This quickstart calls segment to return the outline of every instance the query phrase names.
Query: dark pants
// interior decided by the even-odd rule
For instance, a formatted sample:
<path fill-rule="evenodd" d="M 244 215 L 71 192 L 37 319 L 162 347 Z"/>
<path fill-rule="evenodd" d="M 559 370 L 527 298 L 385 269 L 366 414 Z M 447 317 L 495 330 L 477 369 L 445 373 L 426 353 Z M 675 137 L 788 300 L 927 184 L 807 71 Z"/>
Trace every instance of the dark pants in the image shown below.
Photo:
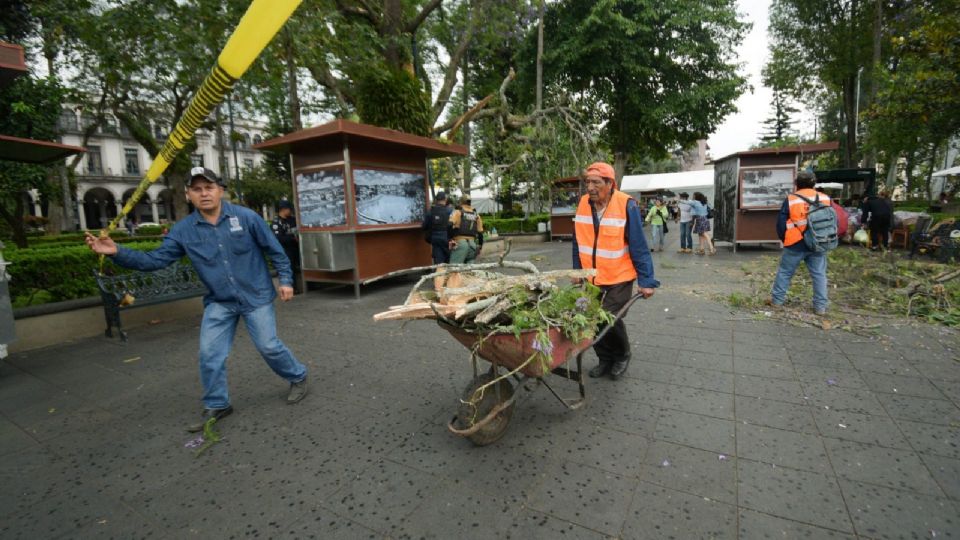
<path fill-rule="evenodd" d="M 891 216 L 879 215 L 881 216 L 871 216 L 869 226 L 871 237 L 871 247 L 876 248 L 881 246 L 886 250 L 889 246 L 889 235 L 891 227 Z"/>
<path fill-rule="evenodd" d="M 630 354 L 630 345 L 623 318 L 617 320 L 611 330 L 605 335 L 603 339 L 593 346 L 601 364 L 625 360 Z M 609 286 L 600 286 L 604 294 L 602 301 L 603 308 L 615 315 L 632 297 L 633 281 Z"/>
<path fill-rule="evenodd" d="M 435 236 L 431 238 L 432 252 L 432 259 L 434 264 L 448 263 L 450 259 L 450 253 L 449 244 L 446 235 L 442 238 Z"/>

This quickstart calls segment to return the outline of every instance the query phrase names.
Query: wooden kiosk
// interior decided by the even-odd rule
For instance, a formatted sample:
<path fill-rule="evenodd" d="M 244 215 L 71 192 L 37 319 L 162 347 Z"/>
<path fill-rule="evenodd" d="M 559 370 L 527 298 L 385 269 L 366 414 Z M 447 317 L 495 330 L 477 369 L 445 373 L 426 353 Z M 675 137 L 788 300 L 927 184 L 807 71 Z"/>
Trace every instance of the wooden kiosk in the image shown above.
<path fill-rule="evenodd" d="M 780 243 L 776 230 L 777 217 L 784 198 L 795 190 L 795 177 L 804 158 L 817 154 L 834 150 L 839 147 L 839 142 L 832 142 L 750 150 L 729 155 L 714 162 L 715 201 L 710 201 L 715 213 L 713 228 L 714 239 L 731 242 L 735 253 L 738 244 Z"/>
<path fill-rule="evenodd" d="M 302 276 L 305 282 L 352 284 L 357 297 L 362 283 L 397 270 L 431 264 L 431 248 L 423 239 L 421 225 L 430 202 L 426 171 L 426 159 L 467 154 L 466 147 L 388 129 L 342 120 L 298 131 L 254 145 L 258 149 L 284 149 L 290 151 L 293 176 L 294 198 L 301 250 Z"/>
<path fill-rule="evenodd" d="M 582 182 L 579 176 L 554 179 L 551 185 L 550 237 L 550 239 L 572 239 L 574 235 L 574 219 L 580 198 L 585 193 Z"/>

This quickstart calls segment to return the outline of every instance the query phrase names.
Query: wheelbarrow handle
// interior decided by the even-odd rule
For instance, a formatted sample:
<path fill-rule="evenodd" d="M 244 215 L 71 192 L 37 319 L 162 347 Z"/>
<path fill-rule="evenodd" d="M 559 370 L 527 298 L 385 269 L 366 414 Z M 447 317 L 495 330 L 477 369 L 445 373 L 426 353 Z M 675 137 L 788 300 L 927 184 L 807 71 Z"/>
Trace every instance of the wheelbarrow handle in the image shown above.
<path fill-rule="evenodd" d="M 607 325 L 593 340 L 590 346 L 599 342 L 604 337 L 606 333 L 610 331 L 616 322 L 622 318 L 633 304 L 638 300 L 645 297 L 639 291 L 637 294 L 633 295 L 621 309 L 615 314 L 613 322 Z"/>

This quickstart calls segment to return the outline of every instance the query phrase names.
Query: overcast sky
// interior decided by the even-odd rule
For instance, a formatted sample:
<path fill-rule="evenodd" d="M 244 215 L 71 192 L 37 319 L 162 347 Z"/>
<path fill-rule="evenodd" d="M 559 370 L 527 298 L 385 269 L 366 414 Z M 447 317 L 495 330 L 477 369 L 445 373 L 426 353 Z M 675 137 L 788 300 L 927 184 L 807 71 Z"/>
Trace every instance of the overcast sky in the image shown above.
<path fill-rule="evenodd" d="M 747 149 L 758 141 L 763 130 L 762 122 L 771 115 L 772 91 L 761 83 L 761 71 L 769 56 L 767 36 L 769 0 L 738 0 L 738 10 L 753 27 L 739 48 L 739 61 L 743 64 L 742 73 L 746 75 L 753 89 L 740 97 L 736 103 L 738 111 L 727 118 L 708 139 L 711 156 L 716 159 Z M 813 130 L 805 119 L 794 127 L 805 133 Z M 802 109 L 801 105 L 795 104 L 798 108 Z"/>

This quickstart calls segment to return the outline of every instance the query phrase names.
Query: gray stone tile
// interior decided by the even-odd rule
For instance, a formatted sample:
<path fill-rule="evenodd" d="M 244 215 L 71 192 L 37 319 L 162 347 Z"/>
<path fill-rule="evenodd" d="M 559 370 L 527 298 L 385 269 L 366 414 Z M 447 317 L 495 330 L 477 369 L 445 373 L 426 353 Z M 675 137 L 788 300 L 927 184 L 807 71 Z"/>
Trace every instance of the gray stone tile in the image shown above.
<path fill-rule="evenodd" d="M 942 495 L 941 491 L 916 453 L 911 451 L 887 448 L 848 441 L 842 441 L 834 439 L 824 439 L 834 469 L 837 475 L 851 480 L 875 484 L 932 495 Z"/>
<path fill-rule="evenodd" d="M 612 538 L 608 536 L 535 510 L 525 508 L 510 519 L 501 518 L 493 524 L 501 538 L 512 540 L 553 540 L 559 538 L 568 538 L 588 540 L 602 540 Z"/>
<path fill-rule="evenodd" d="M 745 375 L 737 375 L 735 380 L 737 396 L 749 396 L 798 404 L 805 404 L 804 395 L 800 382 Z"/>
<path fill-rule="evenodd" d="M 866 415 L 845 411 L 821 409 L 814 409 L 814 416 L 821 434 L 825 437 L 847 440 L 893 448 L 910 450 L 910 445 L 901 434 L 897 425 L 891 420 L 884 416 Z"/>
<path fill-rule="evenodd" d="M 735 356 L 734 363 L 734 369 L 736 374 L 741 375 L 749 375 L 767 378 L 793 380 L 798 379 L 792 365 L 788 360 L 778 361 L 767 361 Z"/>
<path fill-rule="evenodd" d="M 942 425 L 952 425 L 960 423 L 960 408 L 946 400 L 935 400 L 897 394 L 877 394 L 877 397 L 883 405 L 889 415 L 893 418 Z"/>
<path fill-rule="evenodd" d="M 16 453 L 29 448 L 37 448 L 38 442 L 33 436 L 29 435 L 17 425 L 4 418 L 0 417 L 0 456 L 12 453 Z"/>
<path fill-rule="evenodd" d="M 663 410 L 657 425 L 655 436 L 655 440 L 671 442 L 705 450 L 728 454 L 735 453 L 734 425 L 732 421 L 670 410 Z"/>
<path fill-rule="evenodd" d="M 893 347 L 878 340 L 872 340 L 854 339 L 852 340 L 839 340 L 835 343 L 842 351 L 852 357 L 871 357 L 875 358 L 882 357 L 897 357 L 898 353 Z"/>
<path fill-rule="evenodd" d="M 322 507 L 316 507 L 306 512 L 303 516 L 292 523 L 286 524 L 278 536 L 288 538 L 341 538 L 355 540 L 368 540 L 383 539 L 384 536 L 351 520 Z M 251 531 L 245 535 L 255 537 L 263 535 L 263 531 Z M 245 531 L 238 531 L 237 536 L 243 536 Z"/>
<path fill-rule="evenodd" d="M 388 461 L 384 461 L 362 472 L 339 491 L 328 498 L 324 505 L 340 515 L 348 516 L 360 524 L 382 533 L 394 534 L 403 520 L 414 512 L 420 501 L 436 490 L 441 481 L 438 477 L 401 465 Z"/>
<path fill-rule="evenodd" d="M 739 514 L 739 540 L 786 539 L 810 538 L 821 539 L 843 539 L 854 540 L 853 536 L 834 531 L 749 510 L 741 510 Z"/>
<path fill-rule="evenodd" d="M 934 479 L 946 495 L 955 501 L 960 502 L 960 460 L 926 454 L 919 454 L 921 459 L 923 460 Z"/>
<path fill-rule="evenodd" d="M 803 365 L 824 367 L 827 368 L 852 369 L 856 366 L 849 360 L 847 356 L 840 354 L 832 354 L 828 353 L 824 354 L 808 351 L 790 351 L 789 358 L 795 367 Z"/>
<path fill-rule="evenodd" d="M 609 428 L 594 426 L 586 426 L 575 434 L 573 438 L 560 448 L 550 454 L 554 457 L 589 466 L 626 477 L 636 477 L 640 473 L 643 458 L 651 441 L 643 436 L 620 432 Z M 504 459 L 502 455 L 492 461 L 491 465 L 496 467 L 498 462 Z"/>
<path fill-rule="evenodd" d="M 956 405 L 960 407 L 960 383 L 953 382 L 935 381 L 933 382 L 943 394 Z"/>
<path fill-rule="evenodd" d="M 733 370 L 733 358 L 731 354 L 714 354 L 701 352 L 681 351 L 677 358 L 677 365 L 696 368 L 727 372 L 732 374 Z"/>
<path fill-rule="evenodd" d="M 637 486 L 637 480 L 572 463 L 557 461 L 543 468 L 543 481 L 536 487 L 527 504 L 529 508 L 571 521 L 587 528 L 615 536 L 619 533 L 626 517 L 631 494 Z"/>
<path fill-rule="evenodd" d="M 889 393 L 919 397 L 931 399 L 943 399 L 944 397 L 934 385 L 924 378 L 916 376 L 891 375 L 865 372 L 861 375 L 867 384 L 874 392 L 883 393 Z"/>
<path fill-rule="evenodd" d="M 802 433 L 752 425 L 737 424 L 737 453 L 740 457 L 777 465 L 779 467 L 787 467 L 820 473 L 830 473 L 831 471 L 826 452 L 819 436 L 815 434 Z"/>
<path fill-rule="evenodd" d="M 719 371 L 678 366 L 669 382 L 673 384 L 720 392 L 733 393 L 734 382 L 732 374 Z"/>
<path fill-rule="evenodd" d="M 698 337 L 685 337 L 681 339 L 680 346 L 681 350 L 684 351 L 704 354 L 708 354 L 712 356 L 719 355 L 732 355 L 732 342 L 718 342 L 714 340 L 706 339 L 702 339 Z"/>
<path fill-rule="evenodd" d="M 944 497 L 937 497 L 841 479 L 840 484 L 858 534 L 872 538 L 892 539 L 907 538 L 956 538 L 960 533 L 960 520 L 956 505 Z"/>
<path fill-rule="evenodd" d="M 844 352 L 834 342 L 828 339 L 804 338 L 795 338 L 790 340 L 788 344 L 791 351 L 816 352 L 823 353 L 827 353 L 835 355 L 840 355 Z"/>
<path fill-rule="evenodd" d="M 605 396 L 601 396 L 594 399 L 589 397 L 585 408 L 577 413 L 585 416 L 592 422 L 621 431 L 650 438 L 654 435 L 656 423 L 659 417 L 661 409 L 645 404 L 622 400 L 613 399 Z"/>
<path fill-rule="evenodd" d="M 862 378 L 859 371 L 851 368 L 815 366 L 800 364 L 796 364 L 795 368 L 801 382 L 806 386 L 815 386 L 819 385 L 838 386 L 842 388 L 857 389 L 867 389 L 867 384 Z"/>
<path fill-rule="evenodd" d="M 634 496 L 630 511 L 623 528 L 622 538 L 639 539 L 643 538 L 684 539 L 737 539 L 736 522 L 736 506 L 726 504 L 647 483 L 641 482 Z"/>
<path fill-rule="evenodd" d="M 854 532 L 839 488 L 834 477 L 810 472 L 784 468 L 740 458 L 739 463 L 739 506 L 791 520 L 845 532 Z"/>
<path fill-rule="evenodd" d="M 960 363 L 952 359 L 923 362 L 915 364 L 916 369 L 924 376 L 932 381 L 955 382 L 960 382 Z"/>
<path fill-rule="evenodd" d="M 519 507 L 494 497 L 486 496 L 480 504 L 476 493 L 467 486 L 454 486 L 442 484 L 428 494 L 417 507 L 414 514 L 403 521 L 397 531 L 390 536 L 399 539 L 432 539 L 469 538 L 497 540 L 502 536 L 496 528 L 496 524 L 511 517 Z"/>
<path fill-rule="evenodd" d="M 736 457 L 724 455 L 722 459 L 720 454 L 665 442 L 656 442 L 651 445 L 644 461 L 641 479 L 664 487 L 694 494 L 730 504 L 736 504 Z"/>
<path fill-rule="evenodd" d="M 733 350 L 734 359 L 743 358 L 748 358 L 773 362 L 789 362 L 789 357 L 787 349 L 784 345 L 767 345 L 747 343 L 736 343 Z"/>
<path fill-rule="evenodd" d="M 960 428 L 900 420 L 896 421 L 914 449 L 919 452 L 953 458 L 960 459 Z"/>
<path fill-rule="evenodd" d="M 810 433 L 816 433 L 817 429 L 812 416 L 812 408 L 808 406 L 799 406 L 794 404 L 745 396 L 737 396 L 735 400 L 736 412 L 736 420 L 738 424 L 745 423 L 765 426 L 792 431 Z"/>
<path fill-rule="evenodd" d="M 717 392 L 684 386 L 669 385 L 660 404 L 665 408 L 720 418 L 733 419 L 734 394 Z"/>
<path fill-rule="evenodd" d="M 850 356 L 850 361 L 855 368 L 865 373 L 874 373 L 890 375 L 919 376 L 919 371 L 907 362 L 896 357 Z"/>
<path fill-rule="evenodd" d="M 678 368 L 676 366 L 653 362 L 632 360 L 625 377 L 664 383 L 669 383 Z"/>
<path fill-rule="evenodd" d="M 804 390 L 809 404 L 816 408 L 821 408 L 827 410 L 838 410 L 870 415 L 885 416 L 885 410 L 873 393 L 868 390 L 855 390 L 818 384 L 805 385 Z"/>
<path fill-rule="evenodd" d="M 734 345 L 743 344 L 754 344 L 766 346 L 777 347 L 785 345 L 779 334 L 773 333 L 762 333 L 741 331 L 737 330 L 733 335 Z"/>

